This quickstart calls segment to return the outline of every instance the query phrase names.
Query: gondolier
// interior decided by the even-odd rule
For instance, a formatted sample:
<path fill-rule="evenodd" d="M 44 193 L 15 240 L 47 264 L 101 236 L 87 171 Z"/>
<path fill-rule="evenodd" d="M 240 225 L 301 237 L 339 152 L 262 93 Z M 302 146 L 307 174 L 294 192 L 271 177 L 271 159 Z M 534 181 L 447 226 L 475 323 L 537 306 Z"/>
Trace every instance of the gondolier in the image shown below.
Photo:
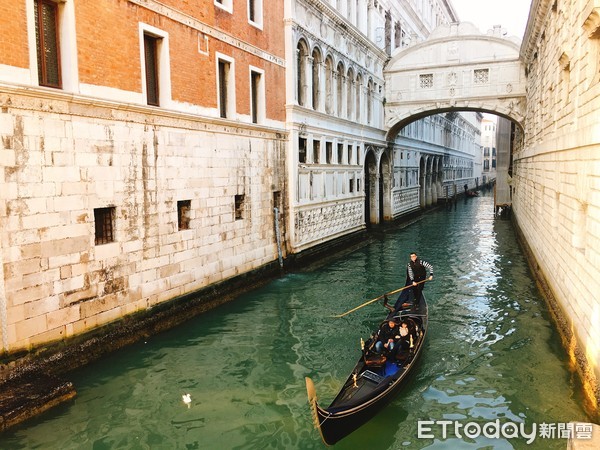
<path fill-rule="evenodd" d="M 429 280 L 432 280 L 433 276 L 433 267 L 429 262 L 419 259 L 418 255 L 414 252 L 410 254 L 410 260 L 407 266 L 407 284 L 413 284 L 414 303 L 415 307 L 419 305 L 421 298 L 422 291 L 424 287 L 424 283 L 419 283 L 427 279 L 427 271 L 429 271 Z"/>

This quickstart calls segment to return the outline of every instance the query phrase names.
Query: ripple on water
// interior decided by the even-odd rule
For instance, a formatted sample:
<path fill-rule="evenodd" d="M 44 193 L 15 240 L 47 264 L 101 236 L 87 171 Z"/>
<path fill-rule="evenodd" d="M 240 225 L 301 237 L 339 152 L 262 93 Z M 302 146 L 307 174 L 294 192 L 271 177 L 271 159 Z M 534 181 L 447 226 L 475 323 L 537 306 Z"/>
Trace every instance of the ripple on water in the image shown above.
<path fill-rule="evenodd" d="M 565 448 L 564 440 L 546 440 L 527 447 L 523 439 L 456 438 L 453 434 L 418 440 L 418 420 L 501 421 L 558 423 L 586 419 L 580 405 L 579 390 L 567 368 L 567 362 L 515 238 L 510 222 L 493 218 L 493 199 L 485 196 L 458 203 L 456 209 L 429 213 L 406 229 L 382 232 L 368 245 L 313 270 L 290 274 L 181 326 L 126 349 L 77 373 L 75 380 L 78 399 L 0 437 L 0 448 L 181 449 L 321 449 L 321 444 L 307 406 L 304 376 L 313 377 L 322 403 L 327 404 L 334 397 L 360 353 L 360 337 L 366 338 L 385 313 L 379 302 L 337 320 L 332 317 L 403 285 L 409 252 L 415 250 L 435 267 L 435 281 L 425 286 L 430 306 L 430 326 L 425 351 L 411 378 L 397 399 L 366 425 L 336 445 L 336 449 L 374 448 L 379 449 L 459 449 Z M 188 392 L 192 400 L 189 409 L 181 399 Z"/>

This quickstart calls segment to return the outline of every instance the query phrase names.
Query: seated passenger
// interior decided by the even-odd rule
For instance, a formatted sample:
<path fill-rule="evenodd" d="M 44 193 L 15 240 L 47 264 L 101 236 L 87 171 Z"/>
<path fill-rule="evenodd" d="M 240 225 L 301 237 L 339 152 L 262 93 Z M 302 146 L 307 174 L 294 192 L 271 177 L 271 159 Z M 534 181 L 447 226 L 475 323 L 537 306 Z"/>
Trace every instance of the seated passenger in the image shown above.
<path fill-rule="evenodd" d="M 399 329 L 399 333 L 400 337 L 398 342 L 399 348 L 399 349 L 403 350 L 407 350 L 409 349 L 411 344 L 410 341 L 411 334 L 409 330 L 408 324 L 406 321 L 402 321 L 402 322 Z"/>
<path fill-rule="evenodd" d="M 397 324 L 394 320 L 389 320 L 387 323 L 383 324 L 381 328 L 378 336 L 378 340 L 375 345 L 375 351 L 381 354 L 384 350 L 392 351 L 395 346 L 395 340 L 400 338 L 399 332 L 399 328 Z"/>

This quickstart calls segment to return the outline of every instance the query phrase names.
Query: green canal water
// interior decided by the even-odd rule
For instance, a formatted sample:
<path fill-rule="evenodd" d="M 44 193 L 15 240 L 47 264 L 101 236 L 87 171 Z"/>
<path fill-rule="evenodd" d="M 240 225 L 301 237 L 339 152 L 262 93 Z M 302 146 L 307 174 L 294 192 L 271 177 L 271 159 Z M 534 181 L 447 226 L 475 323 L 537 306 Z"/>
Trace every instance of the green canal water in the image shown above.
<path fill-rule="evenodd" d="M 193 319 L 181 327 L 148 339 L 75 373 L 73 380 L 79 395 L 75 400 L 0 436 L 0 449 L 321 449 L 325 447 L 314 427 L 307 402 L 304 377 L 313 377 L 321 403 L 327 407 L 360 355 L 360 341 L 386 313 L 378 302 L 337 320 L 333 316 L 402 285 L 410 251 L 416 251 L 435 266 L 435 279 L 424 289 L 430 305 L 430 327 L 425 351 L 408 384 L 395 400 L 371 421 L 335 446 L 340 449 L 457 449 L 566 448 L 566 439 L 541 437 L 541 423 L 558 429 L 571 420 L 586 420 L 578 383 L 569 371 L 567 359 L 522 254 L 509 221 L 493 217 L 493 201 L 490 195 L 459 202 L 454 209 L 430 212 L 406 228 L 375 232 L 369 243 L 317 268 L 287 275 L 220 308 Z M 511 437 L 511 429 L 492 437 L 494 428 L 487 428 L 488 436 L 453 432 L 455 424 L 523 424 L 528 435 L 537 423 L 536 439 L 528 446 L 526 436 Z M 443 436 L 443 426 L 436 422 L 419 434 L 419 421 L 451 421 Z M 182 400 L 182 394 L 191 394 L 189 408 Z"/>

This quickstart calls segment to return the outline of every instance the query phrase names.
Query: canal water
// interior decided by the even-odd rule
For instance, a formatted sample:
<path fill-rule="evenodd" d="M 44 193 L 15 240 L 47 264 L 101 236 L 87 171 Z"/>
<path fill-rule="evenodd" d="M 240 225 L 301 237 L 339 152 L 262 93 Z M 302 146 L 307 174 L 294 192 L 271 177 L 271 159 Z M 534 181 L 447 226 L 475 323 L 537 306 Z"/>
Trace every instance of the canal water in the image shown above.
<path fill-rule="evenodd" d="M 515 238 L 510 221 L 493 217 L 493 198 L 489 195 L 458 202 L 455 208 L 430 212 L 406 227 L 376 232 L 367 244 L 310 270 L 289 274 L 181 326 L 123 350 L 74 374 L 78 398 L 0 436 L 0 449 L 320 449 L 324 447 L 313 425 L 307 401 L 304 377 L 309 376 L 314 380 L 321 403 L 327 407 L 360 355 L 360 341 L 386 313 L 378 302 L 338 319 L 331 317 L 402 285 L 410 251 L 415 251 L 434 265 L 435 277 L 425 290 L 430 307 L 430 327 L 425 351 L 408 384 L 396 399 L 375 418 L 335 446 L 340 449 L 457 449 L 566 448 L 566 422 L 585 419 L 579 385 L 568 367 L 568 361 Z M 455 434 L 455 424 L 467 426 L 468 436 L 459 429 Z M 192 397 L 188 406 L 181 400 L 184 393 Z M 508 425 L 522 426 L 525 436 Z M 531 446 L 527 444 L 533 430 L 537 430 Z"/>

